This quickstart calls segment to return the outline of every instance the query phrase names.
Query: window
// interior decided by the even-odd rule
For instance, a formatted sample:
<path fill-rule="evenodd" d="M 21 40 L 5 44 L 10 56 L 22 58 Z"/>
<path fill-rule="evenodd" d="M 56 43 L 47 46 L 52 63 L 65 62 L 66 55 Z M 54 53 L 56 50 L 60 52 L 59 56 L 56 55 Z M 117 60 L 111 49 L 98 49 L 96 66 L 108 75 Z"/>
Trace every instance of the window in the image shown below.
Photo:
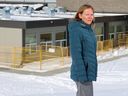
<path fill-rule="evenodd" d="M 56 33 L 56 40 L 59 40 L 67 38 L 66 37 L 66 32 L 59 32 L 61 33 Z"/>
<path fill-rule="evenodd" d="M 96 27 L 95 29 L 96 35 L 102 35 L 103 33 L 103 27 Z"/>
<path fill-rule="evenodd" d="M 33 33 L 29 34 L 26 34 L 25 43 L 27 44 L 36 43 L 37 39 L 36 38 L 36 34 L 35 33 L 31 34 Z"/>
<path fill-rule="evenodd" d="M 109 33 L 114 33 L 114 26 L 110 26 L 109 29 Z"/>
<path fill-rule="evenodd" d="M 50 33 L 46 33 L 48 34 L 40 34 L 40 42 L 45 42 L 53 40 L 52 39 L 52 34 Z"/>
<path fill-rule="evenodd" d="M 116 29 L 117 28 L 116 32 L 117 31 L 118 32 L 122 32 L 123 30 L 123 29 L 122 25 L 117 25 Z"/>
<path fill-rule="evenodd" d="M 56 46 L 66 46 L 66 41 L 67 43 L 66 36 L 66 32 L 58 32 L 60 33 L 56 33 L 56 39 L 55 44 L 56 42 Z"/>
<path fill-rule="evenodd" d="M 34 33 L 28 33 L 26 34 L 25 43 L 25 47 L 28 48 L 29 48 L 29 50 L 25 50 L 25 53 L 28 54 L 36 53 L 37 45 L 37 41 L 36 34 Z"/>
<path fill-rule="evenodd" d="M 125 26 L 125 31 L 128 31 L 128 25 Z"/>
<path fill-rule="evenodd" d="M 103 26 L 98 26 L 96 27 L 95 28 L 96 35 L 97 37 L 97 41 L 102 41 L 104 37 L 103 35 L 104 29 L 103 31 Z"/>

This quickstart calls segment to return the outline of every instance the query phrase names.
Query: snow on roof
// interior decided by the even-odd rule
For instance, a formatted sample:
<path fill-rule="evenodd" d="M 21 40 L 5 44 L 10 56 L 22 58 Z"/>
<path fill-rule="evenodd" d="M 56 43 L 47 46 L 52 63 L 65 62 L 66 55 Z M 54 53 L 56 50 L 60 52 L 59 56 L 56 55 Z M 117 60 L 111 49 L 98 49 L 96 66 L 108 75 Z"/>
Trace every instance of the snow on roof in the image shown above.
<path fill-rule="evenodd" d="M 42 10 L 40 11 L 35 11 L 32 13 L 28 15 L 26 14 L 17 14 L 17 13 L 13 15 L 10 15 L 10 18 L 3 18 L 2 15 L 2 13 L 0 19 L 3 20 L 8 20 L 23 21 L 28 21 L 43 20 L 48 20 L 59 19 L 70 18 L 74 18 L 76 13 L 77 12 L 63 12 L 51 14 L 52 13 L 49 14 L 48 12 L 47 14 Z M 94 16 L 97 17 L 112 16 L 113 16 L 128 15 L 128 14 L 124 14 L 110 13 L 95 13 Z"/>
<path fill-rule="evenodd" d="M 60 19 L 62 18 L 50 17 L 45 18 L 47 17 L 38 17 L 24 16 L 10 16 L 10 18 L 3 18 L 2 16 L 1 20 L 6 20 L 19 21 L 30 21 L 43 20 L 55 20 Z"/>
<path fill-rule="evenodd" d="M 124 14 L 112 13 L 95 13 L 95 15 L 94 13 L 95 17 L 99 17 L 108 16 L 119 16 L 124 15 L 128 15 L 128 14 Z"/>

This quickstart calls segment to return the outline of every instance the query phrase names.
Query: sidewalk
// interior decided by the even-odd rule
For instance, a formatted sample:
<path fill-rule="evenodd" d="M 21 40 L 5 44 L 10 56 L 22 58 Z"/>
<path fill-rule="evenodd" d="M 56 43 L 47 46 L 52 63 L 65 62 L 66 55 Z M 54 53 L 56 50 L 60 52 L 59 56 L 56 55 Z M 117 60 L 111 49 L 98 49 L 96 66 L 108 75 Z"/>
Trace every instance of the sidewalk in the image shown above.
<path fill-rule="evenodd" d="M 22 68 L 15 68 L 9 66 L 12 64 L 6 63 L 2 64 L 2 62 L 0 62 L 0 71 L 8 72 L 17 73 L 31 75 L 47 76 L 50 76 L 58 73 L 62 73 L 68 71 L 69 71 L 70 67 L 70 59 L 69 57 L 64 59 L 67 61 L 62 62 L 61 59 L 58 58 L 58 59 L 51 60 L 47 61 L 43 61 L 41 65 L 39 64 L 41 63 L 39 62 L 25 63 Z M 41 67 L 41 68 L 40 70 L 40 65 Z"/>

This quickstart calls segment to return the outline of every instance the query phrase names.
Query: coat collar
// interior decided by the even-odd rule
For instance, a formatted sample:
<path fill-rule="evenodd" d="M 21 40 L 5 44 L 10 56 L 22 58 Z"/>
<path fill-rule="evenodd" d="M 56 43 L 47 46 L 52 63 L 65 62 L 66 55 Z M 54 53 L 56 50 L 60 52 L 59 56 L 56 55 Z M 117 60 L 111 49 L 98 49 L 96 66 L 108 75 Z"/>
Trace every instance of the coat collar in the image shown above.
<path fill-rule="evenodd" d="M 91 25 L 86 24 L 84 21 L 81 20 L 77 21 L 81 23 L 79 24 L 83 27 L 91 28 Z"/>

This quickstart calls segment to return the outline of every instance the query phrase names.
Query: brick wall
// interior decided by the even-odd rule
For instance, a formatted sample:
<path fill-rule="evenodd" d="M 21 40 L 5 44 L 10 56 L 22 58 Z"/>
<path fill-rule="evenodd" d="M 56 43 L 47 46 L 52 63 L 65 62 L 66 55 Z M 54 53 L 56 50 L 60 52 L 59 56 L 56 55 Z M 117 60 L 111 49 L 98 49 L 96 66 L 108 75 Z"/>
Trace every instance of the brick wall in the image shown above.
<path fill-rule="evenodd" d="M 128 13 L 128 6 L 127 8 L 128 4 L 128 0 L 57 0 L 57 5 L 60 6 L 66 7 L 68 10 L 75 11 L 82 5 L 85 4 L 89 4 L 93 6 L 95 8 L 96 12 L 111 12 L 124 13 Z"/>

